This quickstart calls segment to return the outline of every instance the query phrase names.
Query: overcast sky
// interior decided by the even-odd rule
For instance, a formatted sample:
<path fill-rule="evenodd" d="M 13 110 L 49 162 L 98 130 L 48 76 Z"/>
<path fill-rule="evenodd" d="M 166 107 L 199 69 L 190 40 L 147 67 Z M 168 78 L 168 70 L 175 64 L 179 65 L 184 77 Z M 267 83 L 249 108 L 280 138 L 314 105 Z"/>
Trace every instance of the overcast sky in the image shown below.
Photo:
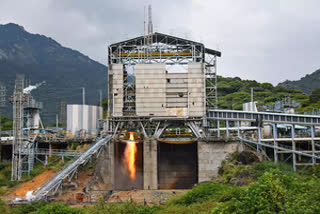
<path fill-rule="evenodd" d="M 28 32 L 43 34 L 54 39 L 62 45 L 78 50 L 93 59 L 106 64 L 106 48 L 108 44 L 143 34 L 144 6 L 151 3 L 153 8 L 153 15 L 154 31 L 170 34 L 202 42 L 209 48 L 220 50 L 222 55 L 218 62 L 218 74 L 225 76 L 238 77 L 276 84 L 287 79 L 294 80 L 313 72 L 320 67 L 320 1 L 315 0 L 164 0 L 36 0 L 0 0 L 0 24 L 13 22 L 23 26 Z"/>

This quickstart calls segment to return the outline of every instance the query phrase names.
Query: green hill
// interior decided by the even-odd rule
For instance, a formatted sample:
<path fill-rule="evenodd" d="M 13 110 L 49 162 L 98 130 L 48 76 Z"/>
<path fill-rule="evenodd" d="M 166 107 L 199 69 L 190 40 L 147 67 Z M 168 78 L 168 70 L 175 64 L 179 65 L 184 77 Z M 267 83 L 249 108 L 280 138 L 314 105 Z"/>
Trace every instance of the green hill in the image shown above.
<path fill-rule="evenodd" d="M 250 91 L 252 87 L 254 90 L 254 101 L 258 101 L 258 105 L 268 105 L 273 104 L 279 99 L 285 99 L 286 97 L 290 97 L 301 102 L 301 107 L 296 108 L 296 112 L 301 113 L 310 111 L 314 108 L 320 108 L 320 91 L 318 90 L 313 91 L 311 95 L 305 94 L 302 90 L 298 89 L 287 89 L 281 86 L 274 86 L 269 83 L 259 83 L 253 80 L 243 80 L 238 77 L 232 78 L 228 77 L 224 77 L 218 76 L 218 107 L 221 109 L 225 109 L 242 110 L 242 103 L 250 102 L 251 96 Z"/>

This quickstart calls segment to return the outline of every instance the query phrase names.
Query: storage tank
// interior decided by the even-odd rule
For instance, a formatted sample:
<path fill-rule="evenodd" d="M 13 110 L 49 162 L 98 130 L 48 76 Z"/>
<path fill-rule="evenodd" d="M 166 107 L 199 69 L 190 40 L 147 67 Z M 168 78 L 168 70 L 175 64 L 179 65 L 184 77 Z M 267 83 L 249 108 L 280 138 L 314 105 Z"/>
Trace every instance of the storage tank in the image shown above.
<path fill-rule="evenodd" d="M 78 134 L 80 130 L 84 130 L 88 133 L 92 134 L 96 134 L 97 132 L 97 125 L 98 119 L 102 119 L 103 117 L 103 111 L 102 107 L 98 106 L 90 105 L 83 105 L 74 104 L 70 105 L 67 105 L 67 130 L 75 134 Z"/>

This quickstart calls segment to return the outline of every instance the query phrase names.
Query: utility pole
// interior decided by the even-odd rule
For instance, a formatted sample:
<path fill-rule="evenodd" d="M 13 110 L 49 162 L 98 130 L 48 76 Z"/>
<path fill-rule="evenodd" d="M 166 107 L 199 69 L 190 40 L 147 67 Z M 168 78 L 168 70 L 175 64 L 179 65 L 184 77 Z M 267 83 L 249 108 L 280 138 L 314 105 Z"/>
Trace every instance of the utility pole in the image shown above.
<path fill-rule="evenodd" d="M 102 90 L 100 88 L 99 93 L 100 108 L 101 106 L 102 108 Z"/>
<path fill-rule="evenodd" d="M 6 105 L 6 101 L 5 103 L 6 97 L 5 99 L 6 95 L 6 88 L 1 82 L 0 85 L 0 138 L 1 136 L 2 129 L 1 128 L 2 120 L 1 122 L 2 117 L 1 119 L 2 115 L 2 107 L 3 109 Z"/>
<path fill-rule="evenodd" d="M 85 105 L 85 87 L 82 87 L 82 97 L 83 105 Z"/>
<path fill-rule="evenodd" d="M 56 113 L 56 128 L 58 131 L 59 124 L 58 126 L 59 122 L 58 113 L 57 115 Z"/>
<path fill-rule="evenodd" d="M 254 94 L 253 89 L 252 87 L 251 90 L 251 111 L 254 111 L 254 107 L 253 98 L 253 92 Z"/>

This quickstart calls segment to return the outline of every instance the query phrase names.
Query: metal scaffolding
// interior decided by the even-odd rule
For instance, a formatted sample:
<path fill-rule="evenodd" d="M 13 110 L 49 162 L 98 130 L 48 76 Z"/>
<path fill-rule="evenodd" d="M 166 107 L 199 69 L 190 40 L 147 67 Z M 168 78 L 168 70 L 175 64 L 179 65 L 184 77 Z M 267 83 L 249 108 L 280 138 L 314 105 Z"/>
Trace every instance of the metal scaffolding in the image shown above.
<path fill-rule="evenodd" d="M 221 128 L 219 125 L 215 128 L 210 130 L 211 134 L 219 138 L 223 137 L 230 138 L 234 137 L 242 143 L 244 143 L 250 146 L 256 146 L 256 150 L 263 152 L 268 159 L 273 156 L 274 161 L 277 162 L 280 158 L 284 161 L 292 160 L 292 165 L 295 172 L 298 166 L 310 166 L 320 161 L 320 133 L 316 131 L 316 127 L 320 127 L 320 116 L 316 116 L 296 114 L 273 113 L 263 112 L 253 112 L 226 110 L 210 110 L 208 114 L 208 120 L 216 120 L 224 123 L 226 128 Z M 264 130 L 270 130 L 271 134 L 264 133 Z M 248 124 L 252 125 L 241 126 L 241 123 Z M 300 134 L 298 131 L 300 128 Z"/>
<path fill-rule="evenodd" d="M 7 107 L 6 106 L 6 88 L 4 84 L 0 82 L 0 138 L 1 136 L 1 123 L 2 125 L 1 120 L 1 118 L 3 114 L 3 108 Z"/>
<path fill-rule="evenodd" d="M 217 109 L 218 102 L 217 89 L 217 63 L 216 65 L 217 60 L 217 56 L 215 55 L 206 55 L 205 60 L 205 71 L 206 91 L 206 106 L 207 110 L 212 109 Z"/>
<path fill-rule="evenodd" d="M 123 102 L 124 104 L 123 109 L 124 115 L 128 116 L 131 115 L 135 115 L 136 106 L 134 105 L 136 104 L 135 99 L 135 74 L 134 70 L 135 68 L 134 66 L 126 65 L 124 65 L 123 80 L 123 94 L 124 94 L 123 98 Z"/>
<path fill-rule="evenodd" d="M 31 149 L 29 144 L 25 140 L 22 135 L 23 123 L 23 104 L 25 101 L 24 92 L 23 94 L 24 84 L 24 75 L 17 75 L 17 78 L 15 82 L 14 95 L 10 99 L 13 105 L 13 135 L 14 139 L 12 147 L 12 171 L 11 180 L 20 180 L 22 176 L 23 166 L 25 163 L 29 163 L 28 153 L 29 149 Z M 28 169 L 32 167 L 31 165 Z M 27 162 L 26 161 L 27 158 Z"/>

